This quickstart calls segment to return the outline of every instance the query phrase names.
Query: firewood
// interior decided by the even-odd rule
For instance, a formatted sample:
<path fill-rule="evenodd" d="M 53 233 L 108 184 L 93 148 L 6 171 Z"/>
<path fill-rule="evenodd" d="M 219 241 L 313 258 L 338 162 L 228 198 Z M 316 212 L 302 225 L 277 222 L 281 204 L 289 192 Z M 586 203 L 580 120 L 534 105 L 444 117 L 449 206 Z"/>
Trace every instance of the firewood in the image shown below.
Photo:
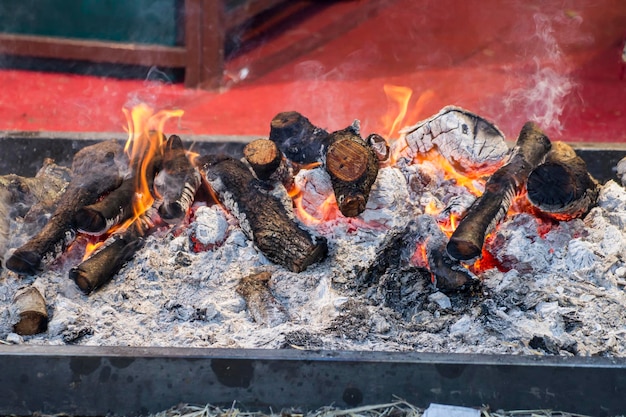
<path fill-rule="evenodd" d="M 254 321 L 260 325 L 268 327 L 274 327 L 287 321 L 289 318 L 285 308 L 276 299 L 268 287 L 269 280 L 271 279 L 271 273 L 264 271 L 247 276 L 241 279 L 236 288 L 236 292 L 244 298 L 249 312 Z"/>
<path fill-rule="evenodd" d="M 243 152 L 244 156 L 257 176 L 261 180 L 268 180 L 273 173 L 277 170 L 280 165 L 282 159 L 282 155 L 275 142 L 268 139 L 258 139 L 249 143 L 244 147 Z"/>
<path fill-rule="evenodd" d="M 128 219 L 133 216 L 133 205 L 136 186 L 136 181 L 135 177 L 131 177 L 125 179 L 119 187 L 112 191 L 96 203 L 78 209 L 76 216 L 76 226 L 79 231 L 84 233 L 98 235 L 106 233 L 111 227 Z"/>
<path fill-rule="evenodd" d="M 122 181 L 120 159 L 124 157 L 123 148 L 121 144 L 115 141 L 105 141 L 82 149 L 75 155 L 72 166 L 72 179 L 67 189 L 60 199 L 57 208 L 49 221 L 40 232 L 13 253 L 6 262 L 6 267 L 14 272 L 26 274 L 35 274 L 45 265 L 56 258 L 74 239 L 76 234 L 75 223 L 75 215 L 78 209 L 87 205 L 92 204 L 103 194 L 119 186 Z"/>
<path fill-rule="evenodd" d="M 85 294 L 89 294 L 96 289 L 108 283 L 144 244 L 144 237 L 154 225 L 153 219 L 156 215 L 156 209 L 150 208 L 125 229 L 114 233 L 105 240 L 99 248 L 85 260 L 69 271 L 69 276 Z"/>
<path fill-rule="evenodd" d="M 29 286 L 19 290 L 15 295 L 13 299 L 13 308 L 19 319 L 13 326 L 13 331 L 20 335 L 32 335 L 43 332 L 47 329 L 48 319 L 48 315 L 45 300 L 37 288 L 33 286 Z"/>
<path fill-rule="evenodd" d="M 550 140 L 540 129 L 537 125 L 528 121 L 522 128 L 515 146 L 506 164 L 497 170 L 487 181 L 484 192 L 472 205 L 452 235 L 447 246 L 447 252 L 454 259 L 468 261 L 479 257 L 482 253 L 485 237 L 505 216 L 515 195 L 522 190 L 531 171 L 541 163 L 551 148 Z"/>
<path fill-rule="evenodd" d="M 162 197 L 163 202 L 159 209 L 159 213 L 162 219 L 168 223 L 177 223 L 182 220 L 193 202 L 195 194 L 201 183 L 201 178 L 200 174 L 187 157 L 182 141 L 177 135 L 171 135 L 165 145 L 161 170 L 153 182 L 157 193 Z"/>
<path fill-rule="evenodd" d="M 411 264 L 427 271 L 436 287 L 442 290 L 462 290 L 474 288 L 479 282 L 478 278 L 469 270 L 448 256 L 445 249 L 448 239 L 431 215 L 421 215 L 407 223 L 405 227 L 392 230 L 381 244 L 373 263 L 359 275 L 356 284 L 357 288 L 362 289 L 377 283 L 383 275 L 397 271 L 408 271 Z"/>
<path fill-rule="evenodd" d="M 305 117 L 299 113 L 294 111 L 278 113 L 271 122 L 271 126 L 269 139 L 276 143 L 281 152 L 290 160 L 299 163 L 312 163 L 320 160 L 321 156 L 321 151 L 329 142 L 329 135 L 327 131 L 314 125 Z"/>
<path fill-rule="evenodd" d="M 298 226 L 279 200 L 262 191 L 261 183 L 252 174 L 243 162 L 227 156 L 208 155 L 198 159 L 197 164 L 205 179 L 217 195 L 220 201 L 239 221 L 243 231 L 255 244 L 260 251 L 270 260 L 294 272 L 304 271 L 308 266 L 322 260 L 327 252 L 327 243 L 323 237 L 315 237 Z"/>
<path fill-rule="evenodd" d="M 354 125 L 345 129 L 334 132 L 330 135 L 331 143 L 326 153 L 325 167 L 330 176 L 338 206 L 342 214 L 347 217 L 355 217 L 364 211 L 371 188 L 377 177 L 379 165 L 378 157 L 374 151 L 360 136 Z"/>
<path fill-rule="evenodd" d="M 528 199 L 535 207 L 548 216 L 558 220 L 564 220 L 579 217 L 585 214 L 596 204 L 599 192 L 599 184 L 588 172 L 585 161 L 579 157 L 571 146 L 563 142 L 554 142 L 551 150 L 546 157 L 545 161 L 530 173 L 527 183 Z"/>

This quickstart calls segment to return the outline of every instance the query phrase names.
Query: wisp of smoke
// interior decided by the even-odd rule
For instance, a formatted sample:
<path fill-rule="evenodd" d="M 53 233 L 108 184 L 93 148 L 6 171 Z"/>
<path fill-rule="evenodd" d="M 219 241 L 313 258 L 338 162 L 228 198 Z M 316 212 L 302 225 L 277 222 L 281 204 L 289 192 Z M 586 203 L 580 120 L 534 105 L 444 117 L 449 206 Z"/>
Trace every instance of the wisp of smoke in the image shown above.
<path fill-rule="evenodd" d="M 545 15 L 535 14 L 534 18 L 536 29 L 535 37 L 538 41 L 534 57 L 535 71 L 528 81 L 528 85 L 512 91 L 510 95 L 503 100 L 507 112 L 513 111 L 540 124 L 543 128 L 558 131 L 563 130 L 560 119 L 565 105 L 565 99 L 575 87 L 575 83 L 568 74 L 568 66 L 557 41 L 555 37 L 551 21 Z"/>

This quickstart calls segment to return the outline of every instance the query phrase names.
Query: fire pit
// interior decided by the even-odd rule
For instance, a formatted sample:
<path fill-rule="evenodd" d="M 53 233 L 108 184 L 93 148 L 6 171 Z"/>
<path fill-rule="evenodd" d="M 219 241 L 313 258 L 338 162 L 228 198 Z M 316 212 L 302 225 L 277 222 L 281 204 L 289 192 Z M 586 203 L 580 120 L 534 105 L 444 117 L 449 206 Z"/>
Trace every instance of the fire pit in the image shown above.
<path fill-rule="evenodd" d="M 18 346 L 6 346 L 7 378 L 20 380 L 19 384 L 1 384 L 10 403 L 3 411 L 9 413 L 70 411 L 83 414 L 153 412 L 171 406 L 171 401 L 183 401 L 227 404 L 235 398 L 253 407 L 268 405 L 313 408 L 333 402 L 339 406 L 389 401 L 393 394 L 425 406 L 428 401 L 522 409 L 531 400 L 536 406 L 567 409 L 601 416 L 619 412 L 623 367 L 622 296 L 626 267 L 622 266 L 619 229 L 623 191 L 612 170 L 626 149 L 576 148 L 592 178 L 606 185 L 599 188 L 598 207 L 585 207 L 585 221 L 576 215 L 566 220 L 549 220 L 525 209 L 499 218 L 497 231 L 486 230 L 482 239 L 492 258 L 482 257 L 489 265 L 440 258 L 442 243 L 422 237 L 439 235 L 444 247 L 450 239 L 442 226 L 456 211 L 466 211 L 476 199 L 460 179 L 440 170 L 440 161 L 418 146 L 410 154 L 374 152 L 378 169 L 375 182 L 365 179 L 356 193 L 336 191 L 356 177 L 341 163 L 363 147 L 376 150 L 377 137 L 361 141 L 357 123 L 325 144 L 325 168 L 302 160 L 284 168 L 281 179 L 293 186 L 295 207 L 293 221 L 309 234 L 313 261 L 278 259 L 245 231 L 253 205 L 241 204 L 243 183 L 229 180 L 232 170 L 216 170 L 225 159 L 204 161 L 200 170 L 224 207 L 192 206 L 193 219 L 151 234 L 111 281 L 85 289 L 67 277 L 83 256 L 70 246 L 60 259 L 45 263 L 45 273 L 26 278 L 4 271 L 3 302 L 9 305 L 21 285 L 36 288 L 48 303 L 49 322 L 46 333 L 24 336 L 14 334 L 15 310 L 8 307 L 0 318 L 3 339 Z M 4 162 L 2 172 L 32 176 L 48 155 L 66 167 L 79 149 L 98 142 L 88 136 L 72 138 L 27 137 L 3 137 L 3 149 L 14 148 L 17 156 Z M 184 138 L 186 147 L 201 155 L 216 154 L 217 146 L 238 161 L 251 138 Z M 481 154 L 473 169 L 493 175 L 505 165 L 509 146 L 487 163 Z M 86 395 L 96 382 L 116 387 L 116 407 L 102 396 Z M 278 187 L 259 187 L 265 205 L 291 198 Z M 39 396 L 41 386 L 74 387 L 73 396 L 51 390 Z M 478 135 L 483 121 L 454 109 L 474 121 L 467 134 Z M 20 149 L 37 149 L 41 156 L 20 155 Z M 446 111 L 429 121 L 430 133 Z M 471 186 L 484 187 L 484 183 L 470 177 Z M 433 146 L 441 155 L 445 145 L 440 141 Z M 20 160 L 33 162 L 20 172 Z M 446 162 L 466 164 L 453 155 Z M 408 163 L 419 152 L 420 164 Z M 322 208 L 334 197 L 330 211 Z"/>

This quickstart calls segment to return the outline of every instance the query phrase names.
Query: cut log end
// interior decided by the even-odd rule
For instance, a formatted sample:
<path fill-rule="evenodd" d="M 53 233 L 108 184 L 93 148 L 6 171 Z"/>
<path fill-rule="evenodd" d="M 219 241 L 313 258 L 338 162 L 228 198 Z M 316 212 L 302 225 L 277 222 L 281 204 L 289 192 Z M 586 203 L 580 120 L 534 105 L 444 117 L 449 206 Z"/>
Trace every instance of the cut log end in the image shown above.
<path fill-rule="evenodd" d="M 85 208 L 80 209 L 76 214 L 75 222 L 79 230 L 88 233 L 99 233 L 107 228 L 107 222 L 103 215 L 100 213 L 87 207 L 83 207 Z"/>
<path fill-rule="evenodd" d="M 568 145 L 562 142 L 556 142 L 554 147 L 548 155 L 545 162 L 532 171 L 528 178 L 527 184 L 528 198 L 532 205 L 545 214 L 558 220 L 566 220 L 581 216 L 590 210 L 596 203 L 599 190 L 598 184 L 588 172 L 585 161 L 576 155 L 575 151 Z"/>
<path fill-rule="evenodd" d="M 13 331 L 20 335 L 33 335 L 46 331 L 48 322 L 48 315 L 44 299 L 40 292 L 34 287 L 29 287 L 18 292 L 14 298 L 13 303 L 19 315 L 19 321 L 13 325 Z"/>
<path fill-rule="evenodd" d="M 251 142 L 245 146 L 243 152 L 246 159 L 259 179 L 264 180 L 268 180 L 272 174 L 279 166 L 282 159 L 282 155 L 276 143 L 268 139 L 258 139 Z"/>
<path fill-rule="evenodd" d="M 69 276 L 76 284 L 84 294 L 89 294 L 96 289 L 96 283 L 82 270 L 78 267 L 73 267 L 69 272 Z"/>
<path fill-rule="evenodd" d="M 482 248 L 484 240 L 484 237 L 477 236 L 474 238 L 471 236 L 458 237 L 453 235 L 448 243 L 446 247 L 447 252 L 450 257 L 456 260 L 466 261 L 470 261 L 479 257 L 482 253 Z"/>
<path fill-rule="evenodd" d="M 41 256 L 37 253 L 29 251 L 24 251 L 17 249 L 7 260 L 5 266 L 12 271 L 20 274 L 31 275 L 35 275 L 41 270 L 42 262 Z"/>
<path fill-rule="evenodd" d="M 328 171 L 337 178 L 343 181 L 350 182 L 359 179 L 365 172 L 367 168 L 369 150 L 364 146 L 352 140 L 341 140 L 334 143 L 329 147 L 326 158 L 326 166 Z"/>

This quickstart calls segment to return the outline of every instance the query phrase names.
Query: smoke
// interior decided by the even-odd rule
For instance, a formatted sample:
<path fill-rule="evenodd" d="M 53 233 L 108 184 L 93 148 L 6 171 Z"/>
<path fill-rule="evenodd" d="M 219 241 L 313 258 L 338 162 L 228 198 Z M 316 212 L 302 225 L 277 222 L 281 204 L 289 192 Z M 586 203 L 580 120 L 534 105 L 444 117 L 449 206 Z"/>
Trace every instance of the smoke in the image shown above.
<path fill-rule="evenodd" d="M 535 25 L 534 44 L 538 48 L 533 52 L 534 72 L 524 87 L 513 90 L 509 96 L 505 98 L 504 103 L 507 113 L 514 112 L 534 121 L 544 128 L 559 131 L 563 130 L 561 118 L 566 102 L 566 98 L 576 86 L 569 73 L 569 66 L 554 34 L 553 24 L 549 18 L 542 14 L 534 14 Z M 572 20 L 579 24 L 581 20 Z"/>

